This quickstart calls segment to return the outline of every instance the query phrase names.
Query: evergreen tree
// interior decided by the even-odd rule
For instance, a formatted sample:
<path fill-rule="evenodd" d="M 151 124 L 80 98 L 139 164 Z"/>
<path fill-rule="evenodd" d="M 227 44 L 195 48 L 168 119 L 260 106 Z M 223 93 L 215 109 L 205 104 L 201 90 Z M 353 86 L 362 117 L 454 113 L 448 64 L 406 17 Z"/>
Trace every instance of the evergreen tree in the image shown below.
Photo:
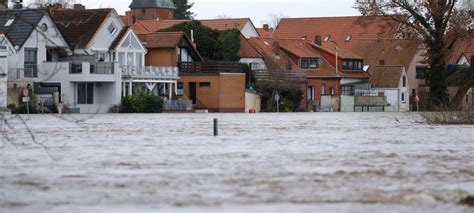
<path fill-rule="evenodd" d="M 193 7 L 194 3 L 188 3 L 188 0 L 173 0 L 173 2 L 176 8 L 175 13 L 175 19 L 189 19 L 189 20 L 194 18 L 195 14 L 189 10 Z"/>

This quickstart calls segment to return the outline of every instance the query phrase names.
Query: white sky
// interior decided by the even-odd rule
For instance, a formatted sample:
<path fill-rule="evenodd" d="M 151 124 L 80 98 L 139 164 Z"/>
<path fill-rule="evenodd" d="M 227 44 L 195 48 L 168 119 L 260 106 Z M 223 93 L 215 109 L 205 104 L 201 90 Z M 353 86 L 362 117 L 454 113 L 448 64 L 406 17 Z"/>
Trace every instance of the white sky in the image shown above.
<path fill-rule="evenodd" d="M 220 15 L 224 15 L 227 17 L 239 18 L 246 17 L 250 17 L 256 26 L 259 27 L 264 23 L 268 22 L 268 14 L 273 13 L 280 13 L 290 17 L 310 17 L 333 16 L 349 16 L 358 15 L 358 13 L 353 7 L 355 0 L 234 0 L 189 0 L 189 2 L 195 2 L 194 6 L 191 10 L 197 14 L 197 19 L 204 19 L 215 18 Z M 78 3 L 82 3 L 88 8 L 114 7 L 120 14 L 124 14 L 132 0 L 74 0 Z"/>

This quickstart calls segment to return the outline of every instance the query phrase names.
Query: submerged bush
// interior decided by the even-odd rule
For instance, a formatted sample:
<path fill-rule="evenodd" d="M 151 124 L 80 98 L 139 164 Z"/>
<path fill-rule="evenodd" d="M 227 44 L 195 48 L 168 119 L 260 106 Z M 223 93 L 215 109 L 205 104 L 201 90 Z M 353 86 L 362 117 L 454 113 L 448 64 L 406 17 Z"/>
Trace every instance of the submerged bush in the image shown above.
<path fill-rule="evenodd" d="M 37 105 L 31 102 L 27 103 L 29 104 L 25 103 L 21 104 L 20 106 L 12 110 L 12 113 L 15 114 L 27 114 L 29 110 L 30 115 L 31 114 L 37 114 L 38 112 L 38 110 Z"/>
<path fill-rule="evenodd" d="M 154 94 L 143 92 L 141 92 L 134 95 L 126 97 L 122 100 L 122 103 L 120 107 L 120 112 L 123 113 L 161 113 L 163 110 L 163 99 L 160 97 L 152 95 Z"/>

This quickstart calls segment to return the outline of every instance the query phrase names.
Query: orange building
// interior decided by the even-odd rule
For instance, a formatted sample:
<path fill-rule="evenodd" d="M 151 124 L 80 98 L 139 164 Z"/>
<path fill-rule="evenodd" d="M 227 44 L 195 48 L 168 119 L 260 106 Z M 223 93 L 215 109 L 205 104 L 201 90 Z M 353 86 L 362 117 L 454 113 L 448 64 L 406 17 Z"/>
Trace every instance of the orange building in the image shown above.
<path fill-rule="evenodd" d="M 178 67 L 180 74 L 180 79 L 177 86 L 174 91 L 178 97 L 191 100 L 195 109 L 204 109 L 213 112 L 244 112 L 245 108 L 245 74 L 241 72 L 241 68 L 239 63 L 231 62 L 204 62 L 190 38 L 184 32 L 155 32 L 157 33 L 140 34 L 139 36 L 148 50 L 145 59 L 146 66 L 169 67 Z"/>

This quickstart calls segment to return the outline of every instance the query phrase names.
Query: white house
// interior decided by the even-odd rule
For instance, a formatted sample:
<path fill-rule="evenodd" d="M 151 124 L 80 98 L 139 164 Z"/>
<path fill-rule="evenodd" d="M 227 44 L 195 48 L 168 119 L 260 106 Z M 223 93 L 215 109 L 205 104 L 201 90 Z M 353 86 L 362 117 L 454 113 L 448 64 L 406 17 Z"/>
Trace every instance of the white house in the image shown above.
<path fill-rule="evenodd" d="M 409 85 L 407 78 L 407 74 L 403 66 L 377 66 L 373 68 L 373 70 L 369 82 L 372 88 L 370 93 L 383 93 L 387 100 L 387 106 L 385 106 L 385 111 L 404 112 L 409 111 L 410 101 Z"/>
<path fill-rule="evenodd" d="M 7 105 L 7 87 L 8 65 L 8 56 L 14 54 L 14 50 L 13 47 L 8 39 L 4 34 L 0 34 L 0 107 L 6 107 Z"/>
<path fill-rule="evenodd" d="M 72 53 L 67 43 L 59 31 L 46 10 L 23 10 L 9 10 L 0 14 L 0 30 L 3 30 L 5 35 L 11 43 L 12 48 L 7 45 L 8 71 L 8 87 L 14 89 L 21 87 L 34 86 L 38 83 L 48 81 L 52 79 L 57 75 L 62 75 L 68 71 L 69 67 L 67 63 L 60 62 L 61 58 L 66 57 Z M 18 99 L 17 94 L 8 94 L 8 103 L 12 103 L 18 106 Z M 52 91 L 49 96 L 52 100 Z"/>

